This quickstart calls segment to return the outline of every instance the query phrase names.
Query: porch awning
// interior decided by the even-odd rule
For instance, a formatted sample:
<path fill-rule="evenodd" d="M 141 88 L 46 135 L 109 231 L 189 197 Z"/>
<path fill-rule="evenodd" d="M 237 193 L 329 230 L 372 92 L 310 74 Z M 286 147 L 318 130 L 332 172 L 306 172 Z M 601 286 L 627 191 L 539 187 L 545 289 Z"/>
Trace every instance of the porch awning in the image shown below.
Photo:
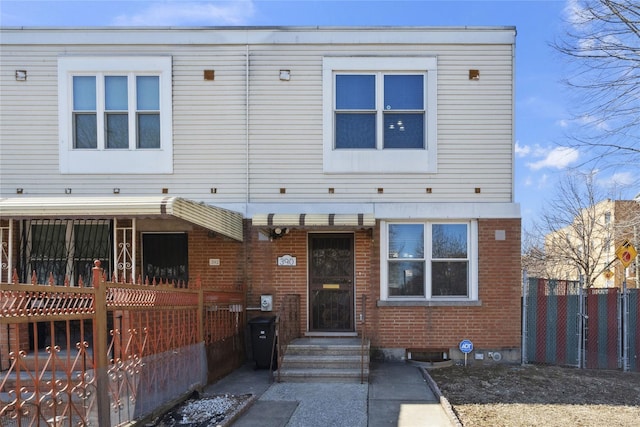
<path fill-rule="evenodd" d="M 252 217 L 252 225 L 257 226 L 351 226 L 375 226 L 375 218 L 373 214 L 315 214 L 257 214 Z"/>
<path fill-rule="evenodd" d="M 182 198 L 165 196 L 125 197 L 116 197 L 21 197 L 0 199 L 0 215 L 3 219 L 62 218 L 88 218 L 95 217 L 104 218 L 115 217 L 178 218 L 239 241 L 243 241 L 243 214 Z"/>

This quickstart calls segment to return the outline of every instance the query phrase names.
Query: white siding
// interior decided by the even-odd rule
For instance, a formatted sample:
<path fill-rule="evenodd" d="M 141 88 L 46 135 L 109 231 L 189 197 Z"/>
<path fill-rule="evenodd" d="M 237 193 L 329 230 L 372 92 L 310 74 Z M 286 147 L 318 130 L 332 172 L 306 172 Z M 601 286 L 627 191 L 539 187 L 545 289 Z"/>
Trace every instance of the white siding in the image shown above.
<path fill-rule="evenodd" d="M 110 195 L 117 186 L 123 195 L 158 195 L 164 187 L 172 195 L 215 203 L 263 203 L 496 202 L 513 202 L 513 46 L 510 42 L 431 44 L 406 43 L 282 43 L 216 44 L 212 34 L 212 43 L 156 44 L 135 44 L 137 39 L 127 39 L 129 43 L 89 45 L 35 43 L 3 45 L 1 55 L 0 96 L 0 196 L 12 198 L 19 187 L 28 195 L 61 195 L 68 186 L 75 195 Z M 58 142 L 57 57 L 62 54 L 139 55 L 172 55 L 173 61 L 174 174 L 165 175 L 63 175 L 58 172 Z M 433 174 L 322 174 L 322 58 L 326 55 L 403 55 L 438 56 L 438 172 Z M 16 81 L 13 74 L 16 69 L 28 70 L 27 82 Z M 279 69 L 291 70 L 291 81 L 279 81 Z M 480 81 L 468 80 L 468 69 L 480 69 Z M 215 80 L 206 82 L 202 76 L 205 69 L 215 70 Z M 331 40 L 331 31 L 318 33 L 316 38 Z M 245 85 L 247 60 L 249 64 L 249 89 Z M 398 39 L 392 30 L 389 39 Z M 280 194 L 280 188 L 286 188 L 286 194 Z M 447 38 L 438 33 L 438 40 Z"/>

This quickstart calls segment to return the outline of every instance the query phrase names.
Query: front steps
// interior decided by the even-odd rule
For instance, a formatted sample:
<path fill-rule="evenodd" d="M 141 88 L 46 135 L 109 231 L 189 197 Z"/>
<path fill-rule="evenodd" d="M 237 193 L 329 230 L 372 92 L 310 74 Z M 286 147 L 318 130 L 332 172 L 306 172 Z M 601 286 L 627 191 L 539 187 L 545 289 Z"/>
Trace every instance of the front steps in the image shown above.
<path fill-rule="evenodd" d="M 355 383 L 368 382 L 369 370 L 369 360 L 370 342 L 366 339 L 363 350 L 361 338 L 306 337 L 293 340 L 288 346 L 282 360 L 282 365 L 274 374 L 275 381 L 284 382 L 351 382 Z"/>

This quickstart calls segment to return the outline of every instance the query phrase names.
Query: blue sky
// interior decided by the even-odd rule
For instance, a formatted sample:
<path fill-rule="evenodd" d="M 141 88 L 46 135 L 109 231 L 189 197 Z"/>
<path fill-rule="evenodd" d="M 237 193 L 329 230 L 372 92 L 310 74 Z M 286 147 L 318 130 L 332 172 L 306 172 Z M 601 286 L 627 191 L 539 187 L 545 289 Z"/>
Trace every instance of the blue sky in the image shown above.
<path fill-rule="evenodd" d="M 517 30 L 516 45 L 516 94 L 515 103 L 516 125 L 516 202 L 520 202 L 525 227 L 538 214 L 546 199 L 553 196 L 555 184 L 568 168 L 577 167 L 586 158 L 586 153 L 560 146 L 573 128 L 586 126 L 571 119 L 571 97 L 561 80 L 569 72 L 570 64 L 548 44 L 563 35 L 574 4 L 574 0 L 433 1 L 429 0 L 388 1 L 354 0 L 332 1 L 308 0 L 286 1 L 264 0 L 208 1 L 173 0 L 157 1 L 152 0 L 70 1 L 0 0 L 0 25 L 5 26 L 282 26 L 341 26 L 374 25 L 423 26 L 515 26 Z M 640 166 L 627 166 L 622 170 L 605 170 L 597 175 L 597 184 L 605 191 L 616 188 L 612 196 L 618 198 L 632 198 L 639 190 L 630 185 L 640 174 Z"/>

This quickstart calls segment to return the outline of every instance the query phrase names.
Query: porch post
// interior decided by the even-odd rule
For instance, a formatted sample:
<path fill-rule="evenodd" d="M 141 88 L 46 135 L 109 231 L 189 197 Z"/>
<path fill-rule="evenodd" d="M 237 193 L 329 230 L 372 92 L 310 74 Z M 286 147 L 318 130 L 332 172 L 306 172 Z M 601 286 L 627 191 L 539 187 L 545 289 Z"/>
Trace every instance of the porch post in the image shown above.
<path fill-rule="evenodd" d="M 108 365 L 107 350 L 107 328 L 106 285 L 103 279 L 103 273 L 100 260 L 95 260 L 93 270 L 94 302 L 95 317 L 93 326 L 94 346 L 94 366 L 96 378 L 98 421 L 99 426 L 110 426 L 110 401 L 108 393 L 108 380 L 107 369 Z"/>

